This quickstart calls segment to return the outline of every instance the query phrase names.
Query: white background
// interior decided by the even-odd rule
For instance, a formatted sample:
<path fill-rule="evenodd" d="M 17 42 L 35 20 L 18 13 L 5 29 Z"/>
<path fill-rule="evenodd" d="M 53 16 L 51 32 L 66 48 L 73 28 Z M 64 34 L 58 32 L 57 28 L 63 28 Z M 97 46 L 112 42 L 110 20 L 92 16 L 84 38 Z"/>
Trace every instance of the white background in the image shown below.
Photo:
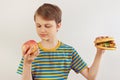
<path fill-rule="evenodd" d="M 39 6 L 45 2 L 47 2 L 52 3 L 57 5 L 61 8 L 63 13 L 62 22 L 62 27 L 60 31 L 58 33 L 58 38 L 65 43 L 71 45 L 76 48 L 76 49 L 90 67 L 94 59 L 94 57 L 96 53 L 96 49 L 94 46 L 94 39 L 98 36 L 106 36 L 106 35 L 114 37 L 117 45 L 117 50 L 113 51 L 106 51 L 102 58 L 100 68 L 98 73 L 97 80 L 120 80 L 120 30 L 120 0 L 0 0 L 0 80 L 20 80 L 20 76 L 16 73 L 17 68 L 22 55 L 21 54 L 21 46 L 24 42 L 28 40 L 33 39 L 37 41 L 41 41 L 40 40 L 36 33 L 33 17 L 35 11 Z M 85 79 L 81 74 L 77 74 L 73 71 L 71 71 L 69 75 L 68 80 L 85 80 Z"/>

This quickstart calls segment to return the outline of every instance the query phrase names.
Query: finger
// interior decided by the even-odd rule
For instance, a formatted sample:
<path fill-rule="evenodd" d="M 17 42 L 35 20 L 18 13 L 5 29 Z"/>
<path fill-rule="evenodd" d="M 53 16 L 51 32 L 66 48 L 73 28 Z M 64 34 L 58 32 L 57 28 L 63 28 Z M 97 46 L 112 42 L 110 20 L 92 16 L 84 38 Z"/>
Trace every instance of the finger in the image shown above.
<path fill-rule="evenodd" d="M 96 40 L 100 38 L 98 37 L 96 37 Z"/>
<path fill-rule="evenodd" d="M 100 36 L 95 39 L 98 39 L 109 38 L 107 37 L 109 36 Z"/>
<path fill-rule="evenodd" d="M 23 45 L 22 48 L 22 52 L 24 56 L 28 51 L 30 47 L 27 45 Z"/>
<path fill-rule="evenodd" d="M 29 59 L 27 58 L 31 55 L 26 53 L 23 57 L 26 59 Z"/>
<path fill-rule="evenodd" d="M 36 51 L 30 55 L 33 57 L 35 57 L 39 55 L 38 49 L 37 51 Z"/>
<path fill-rule="evenodd" d="M 103 36 L 99 37 L 102 39 L 105 37 Z"/>
<path fill-rule="evenodd" d="M 27 52 L 27 54 L 31 54 L 31 53 L 33 49 L 33 45 Z"/>
<path fill-rule="evenodd" d="M 37 50 L 34 55 L 34 56 L 38 56 L 39 54 L 39 50 Z"/>
<path fill-rule="evenodd" d="M 103 38 L 103 36 L 99 36 L 95 39 L 99 39 Z"/>
<path fill-rule="evenodd" d="M 105 36 L 105 38 L 109 38 L 109 36 Z"/>

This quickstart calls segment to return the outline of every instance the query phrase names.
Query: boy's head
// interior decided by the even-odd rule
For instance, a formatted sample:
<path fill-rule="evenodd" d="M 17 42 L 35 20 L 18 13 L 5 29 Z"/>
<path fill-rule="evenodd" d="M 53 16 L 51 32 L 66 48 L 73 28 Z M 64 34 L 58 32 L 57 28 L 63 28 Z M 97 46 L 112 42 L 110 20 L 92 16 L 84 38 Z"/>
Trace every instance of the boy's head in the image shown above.
<path fill-rule="evenodd" d="M 46 3 L 44 4 L 37 9 L 34 16 L 34 20 L 36 25 L 36 29 L 39 36 L 42 40 L 51 40 L 49 39 L 54 40 L 56 37 L 57 32 L 61 26 L 61 17 L 62 13 L 59 7 L 58 7 L 55 5 Z"/>
<path fill-rule="evenodd" d="M 60 23 L 61 21 L 62 12 L 58 6 L 52 4 L 46 3 L 45 3 L 37 9 L 34 16 L 34 21 L 36 21 L 36 16 L 41 16 L 43 19 L 48 20 L 55 20 L 56 24 Z"/>

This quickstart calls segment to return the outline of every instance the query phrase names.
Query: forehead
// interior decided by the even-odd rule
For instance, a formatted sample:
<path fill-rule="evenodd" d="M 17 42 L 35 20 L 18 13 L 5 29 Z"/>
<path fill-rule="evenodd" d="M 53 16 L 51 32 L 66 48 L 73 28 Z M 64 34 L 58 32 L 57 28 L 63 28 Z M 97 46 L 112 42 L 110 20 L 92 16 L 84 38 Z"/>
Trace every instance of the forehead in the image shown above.
<path fill-rule="evenodd" d="M 49 20 L 45 19 L 41 16 L 36 15 L 35 22 L 36 23 L 42 24 L 43 23 L 51 24 L 55 24 L 56 23 L 55 20 Z"/>

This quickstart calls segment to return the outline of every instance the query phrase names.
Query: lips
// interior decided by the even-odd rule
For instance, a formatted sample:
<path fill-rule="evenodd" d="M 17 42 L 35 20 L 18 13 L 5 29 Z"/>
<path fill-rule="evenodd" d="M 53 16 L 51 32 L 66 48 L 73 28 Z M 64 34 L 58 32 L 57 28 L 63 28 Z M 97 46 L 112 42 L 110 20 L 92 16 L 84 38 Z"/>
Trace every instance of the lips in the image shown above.
<path fill-rule="evenodd" d="M 46 34 L 40 34 L 41 37 L 46 37 L 48 35 Z"/>

